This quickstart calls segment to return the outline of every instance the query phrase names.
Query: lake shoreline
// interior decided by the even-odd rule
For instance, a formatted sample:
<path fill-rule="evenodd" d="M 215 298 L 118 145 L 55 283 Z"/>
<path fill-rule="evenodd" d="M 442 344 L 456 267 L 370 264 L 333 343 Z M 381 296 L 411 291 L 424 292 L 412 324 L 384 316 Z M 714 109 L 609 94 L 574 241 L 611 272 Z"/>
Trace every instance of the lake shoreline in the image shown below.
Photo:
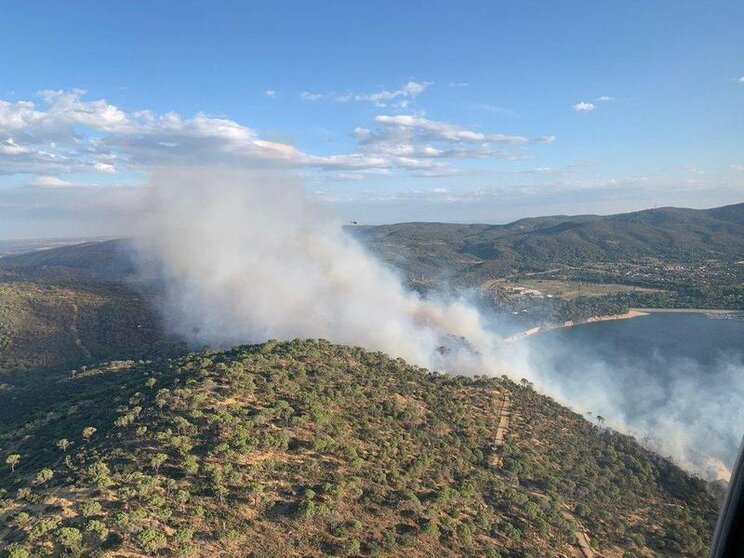
<path fill-rule="evenodd" d="M 686 313 L 709 314 L 733 314 L 744 313 L 744 310 L 715 309 L 693 308 L 632 308 L 629 310 L 642 312 L 646 314 L 653 313 Z"/>
<path fill-rule="evenodd" d="M 558 324 L 551 324 L 536 326 L 508 337 L 504 338 L 504 342 L 509 343 L 544 332 L 601 322 L 631 319 L 657 313 L 683 314 L 681 313 L 722 315 L 735 314 L 744 314 L 744 310 L 709 309 L 699 308 L 639 308 L 630 308 L 627 312 L 620 314 L 598 316 L 594 316 L 583 320 L 575 321 L 568 321 Z"/>
<path fill-rule="evenodd" d="M 611 321 L 631 319 L 648 315 L 650 313 L 641 309 L 631 308 L 626 313 L 591 317 L 584 320 L 574 321 L 567 321 L 560 324 L 556 324 L 537 326 L 505 338 L 504 341 L 510 343 L 526 337 L 530 337 L 539 333 L 594 323 Z"/>

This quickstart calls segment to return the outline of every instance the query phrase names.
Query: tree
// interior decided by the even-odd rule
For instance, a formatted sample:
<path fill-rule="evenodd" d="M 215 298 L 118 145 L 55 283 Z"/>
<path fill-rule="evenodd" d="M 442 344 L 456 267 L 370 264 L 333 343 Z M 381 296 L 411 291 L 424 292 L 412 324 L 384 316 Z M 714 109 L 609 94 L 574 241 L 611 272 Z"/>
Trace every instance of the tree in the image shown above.
<path fill-rule="evenodd" d="M 30 521 L 31 517 L 29 513 L 25 512 L 20 512 L 14 517 L 13 521 L 18 527 L 22 527 Z"/>
<path fill-rule="evenodd" d="M 188 491 L 183 489 L 179 489 L 175 494 L 175 499 L 178 504 L 183 512 L 183 506 L 189 501 L 190 495 Z"/>
<path fill-rule="evenodd" d="M 150 463 L 154 470 L 156 474 L 159 474 L 159 470 L 160 466 L 164 464 L 167 460 L 168 456 L 163 453 L 158 453 L 151 458 Z"/>
<path fill-rule="evenodd" d="M 83 428 L 82 435 L 86 442 L 88 442 L 91 437 L 97 432 L 97 429 L 93 427 L 90 426 Z"/>
<path fill-rule="evenodd" d="M 11 470 L 13 474 L 15 473 L 15 469 L 19 462 L 20 462 L 21 456 L 20 454 L 12 454 L 6 457 L 5 463 L 10 466 Z"/>
<path fill-rule="evenodd" d="M 94 535 L 98 540 L 102 541 L 109 537 L 109 530 L 103 522 L 99 520 L 92 520 L 88 522 L 86 527 L 86 531 Z"/>
<path fill-rule="evenodd" d="M 8 558 L 31 558 L 31 553 L 27 545 L 19 543 L 11 543 L 6 549 L 6 554 Z"/>
<path fill-rule="evenodd" d="M 140 547 L 147 552 L 153 553 L 167 546 L 167 537 L 160 531 L 150 527 L 148 527 L 139 532 L 136 538 Z"/>
<path fill-rule="evenodd" d="M 88 479 L 99 488 L 105 488 L 111 485 L 113 481 L 110 476 L 110 470 L 106 463 L 101 461 L 96 461 L 86 469 L 85 474 Z"/>
<path fill-rule="evenodd" d="M 80 512 L 83 517 L 89 518 L 101 513 L 102 507 L 100 503 L 95 501 L 88 501 L 80 504 L 79 509 Z"/>
<path fill-rule="evenodd" d="M 65 453 L 71 444 L 71 443 L 68 439 L 64 438 L 62 438 L 56 442 L 56 447 L 62 451 Z"/>
<path fill-rule="evenodd" d="M 596 419 L 599 426 L 601 427 L 604 422 L 605 422 L 605 418 L 604 417 L 600 415 L 596 415 Z"/>
<path fill-rule="evenodd" d="M 54 474 L 53 470 L 49 468 L 44 468 L 38 472 L 35 479 L 38 484 L 43 484 L 47 482 L 53 478 Z"/>
<path fill-rule="evenodd" d="M 77 528 L 67 527 L 63 527 L 57 531 L 56 537 L 59 543 L 65 548 L 70 549 L 78 548 L 80 546 L 83 537 L 81 532 Z"/>

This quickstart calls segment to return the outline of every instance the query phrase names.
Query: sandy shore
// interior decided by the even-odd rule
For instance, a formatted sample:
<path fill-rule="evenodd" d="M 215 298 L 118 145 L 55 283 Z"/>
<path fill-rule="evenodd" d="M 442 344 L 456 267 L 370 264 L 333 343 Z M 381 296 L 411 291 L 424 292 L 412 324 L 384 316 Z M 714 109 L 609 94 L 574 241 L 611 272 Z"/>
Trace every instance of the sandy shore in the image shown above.
<path fill-rule="evenodd" d="M 692 313 L 715 314 L 723 314 L 742 313 L 744 311 L 740 310 L 712 309 L 690 308 L 632 308 L 631 311 L 638 311 L 645 314 L 652 313 Z"/>
<path fill-rule="evenodd" d="M 644 309 L 632 308 L 627 313 L 602 316 L 596 316 L 576 322 L 572 321 L 567 321 L 561 324 L 538 326 L 505 338 L 504 342 L 510 343 L 529 336 L 535 335 L 542 332 L 571 327 L 586 324 L 607 321 L 621 320 L 630 319 L 650 314 Z"/>

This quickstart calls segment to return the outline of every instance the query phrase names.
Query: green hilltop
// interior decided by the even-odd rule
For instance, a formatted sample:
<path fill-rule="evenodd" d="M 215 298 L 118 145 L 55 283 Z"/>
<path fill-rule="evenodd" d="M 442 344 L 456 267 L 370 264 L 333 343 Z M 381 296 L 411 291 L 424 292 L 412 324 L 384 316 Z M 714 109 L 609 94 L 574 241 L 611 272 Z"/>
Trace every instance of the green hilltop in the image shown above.
<path fill-rule="evenodd" d="M 443 557 L 700 556 L 709 540 L 718 509 L 713 487 L 643 448 L 631 438 L 597 426 L 533 390 L 529 382 L 514 383 L 505 378 L 447 377 L 362 348 L 336 346 L 319 339 L 236 347 L 230 351 L 193 353 L 176 359 L 109 362 L 67 374 L 32 375 L 30 382 L 0 392 L 0 546 L 7 556 L 241 556 L 256 557 L 369 556 Z"/>

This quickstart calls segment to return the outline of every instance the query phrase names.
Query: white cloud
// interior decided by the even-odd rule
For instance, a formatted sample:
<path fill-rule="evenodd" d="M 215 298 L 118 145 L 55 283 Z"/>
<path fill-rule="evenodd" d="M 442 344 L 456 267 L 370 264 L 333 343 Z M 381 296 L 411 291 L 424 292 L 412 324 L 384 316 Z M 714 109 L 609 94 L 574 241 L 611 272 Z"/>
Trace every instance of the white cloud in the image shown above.
<path fill-rule="evenodd" d="M 380 107 L 385 107 L 387 102 L 397 99 L 401 99 L 398 104 L 402 108 L 407 107 L 410 101 L 414 99 L 420 94 L 425 91 L 431 82 L 423 82 L 409 81 L 398 88 L 394 90 L 382 90 L 371 93 L 348 93 L 335 96 L 334 100 L 338 102 L 361 101 L 371 102 Z"/>
<path fill-rule="evenodd" d="M 611 102 L 616 100 L 615 97 L 609 96 L 601 96 L 597 98 L 596 101 L 601 102 Z"/>
<path fill-rule="evenodd" d="M 740 172 L 744 172 L 744 164 L 733 164 L 729 167 L 733 170 Z"/>
<path fill-rule="evenodd" d="M 48 188 L 57 188 L 74 186 L 73 182 L 66 181 L 55 176 L 45 175 L 41 175 L 32 180 L 29 184 L 33 186 Z"/>
<path fill-rule="evenodd" d="M 744 76 L 742 76 L 736 80 L 740 83 L 744 83 Z"/>
<path fill-rule="evenodd" d="M 476 142 L 521 143 L 527 143 L 528 139 L 522 136 L 514 136 L 499 134 L 486 134 L 456 125 L 424 118 L 412 115 L 379 115 L 374 119 L 379 124 L 402 131 L 410 131 L 421 137 L 428 137 L 435 140 L 455 142 Z"/>
<path fill-rule="evenodd" d="M 452 88 L 456 88 L 469 87 L 469 83 L 463 82 L 449 82 L 448 86 Z"/>
<path fill-rule="evenodd" d="M 589 102 L 582 101 L 572 106 L 572 109 L 577 112 L 589 112 L 593 111 L 597 108 L 593 103 Z"/>
<path fill-rule="evenodd" d="M 50 120 L 62 123 L 72 123 L 103 131 L 112 132 L 131 131 L 132 125 L 127 115 L 117 107 L 108 103 L 104 100 L 84 101 L 80 98 L 85 94 L 85 90 L 61 91 L 46 90 L 40 93 L 41 97 L 49 104 L 49 109 L 46 114 Z"/>
<path fill-rule="evenodd" d="M 445 152 L 441 149 L 436 148 L 429 145 L 425 145 L 421 151 L 421 155 L 429 157 L 441 157 Z"/>
<path fill-rule="evenodd" d="M 264 95 L 268 97 L 273 98 L 275 97 L 277 93 L 276 90 L 272 89 L 268 89 L 264 91 Z"/>
<path fill-rule="evenodd" d="M 18 145 L 12 138 L 8 138 L 0 144 L 0 154 L 9 155 L 18 155 L 28 153 L 31 149 Z"/>
<path fill-rule="evenodd" d="M 397 165 L 404 168 L 413 169 L 424 169 L 445 168 L 446 165 L 427 159 L 421 159 L 409 157 L 398 157 L 396 160 Z"/>
<path fill-rule="evenodd" d="M 420 83 L 412 81 L 408 81 L 402 88 L 402 90 L 406 95 L 415 96 L 423 92 L 427 88 L 428 84 Z"/>
<path fill-rule="evenodd" d="M 113 164 L 107 163 L 100 161 L 96 161 L 93 166 L 96 171 L 101 173 L 112 174 L 116 173 L 116 169 Z"/>
<path fill-rule="evenodd" d="M 300 99 L 304 101 L 311 101 L 311 102 L 319 100 L 323 98 L 324 96 L 323 94 L 306 91 L 303 91 L 300 95 Z"/>
<path fill-rule="evenodd" d="M 554 137 L 546 136 L 530 140 L 523 136 L 484 132 L 411 114 L 397 115 L 380 115 L 375 118 L 376 129 L 357 127 L 350 133 L 359 143 L 351 152 L 319 155 L 307 153 L 288 143 L 266 140 L 251 128 L 228 118 L 199 113 L 189 118 L 176 113 L 158 114 L 148 110 L 126 111 L 103 100 L 87 100 L 83 91 L 76 90 L 68 92 L 48 91 L 41 93 L 41 103 L 0 101 L 0 175 L 29 174 L 57 179 L 67 173 L 140 173 L 153 166 L 226 164 L 241 166 L 276 164 L 348 175 L 383 174 L 399 169 L 412 172 L 431 171 L 428 175 L 456 172 L 440 160 L 488 159 L 521 160 L 530 157 L 525 151 L 493 148 L 495 144 L 518 147 L 531 143 L 551 143 Z M 410 82 L 401 87 L 403 101 L 409 99 L 425 90 L 426 84 Z M 60 182 L 44 178 L 47 186 L 63 186 Z"/>

